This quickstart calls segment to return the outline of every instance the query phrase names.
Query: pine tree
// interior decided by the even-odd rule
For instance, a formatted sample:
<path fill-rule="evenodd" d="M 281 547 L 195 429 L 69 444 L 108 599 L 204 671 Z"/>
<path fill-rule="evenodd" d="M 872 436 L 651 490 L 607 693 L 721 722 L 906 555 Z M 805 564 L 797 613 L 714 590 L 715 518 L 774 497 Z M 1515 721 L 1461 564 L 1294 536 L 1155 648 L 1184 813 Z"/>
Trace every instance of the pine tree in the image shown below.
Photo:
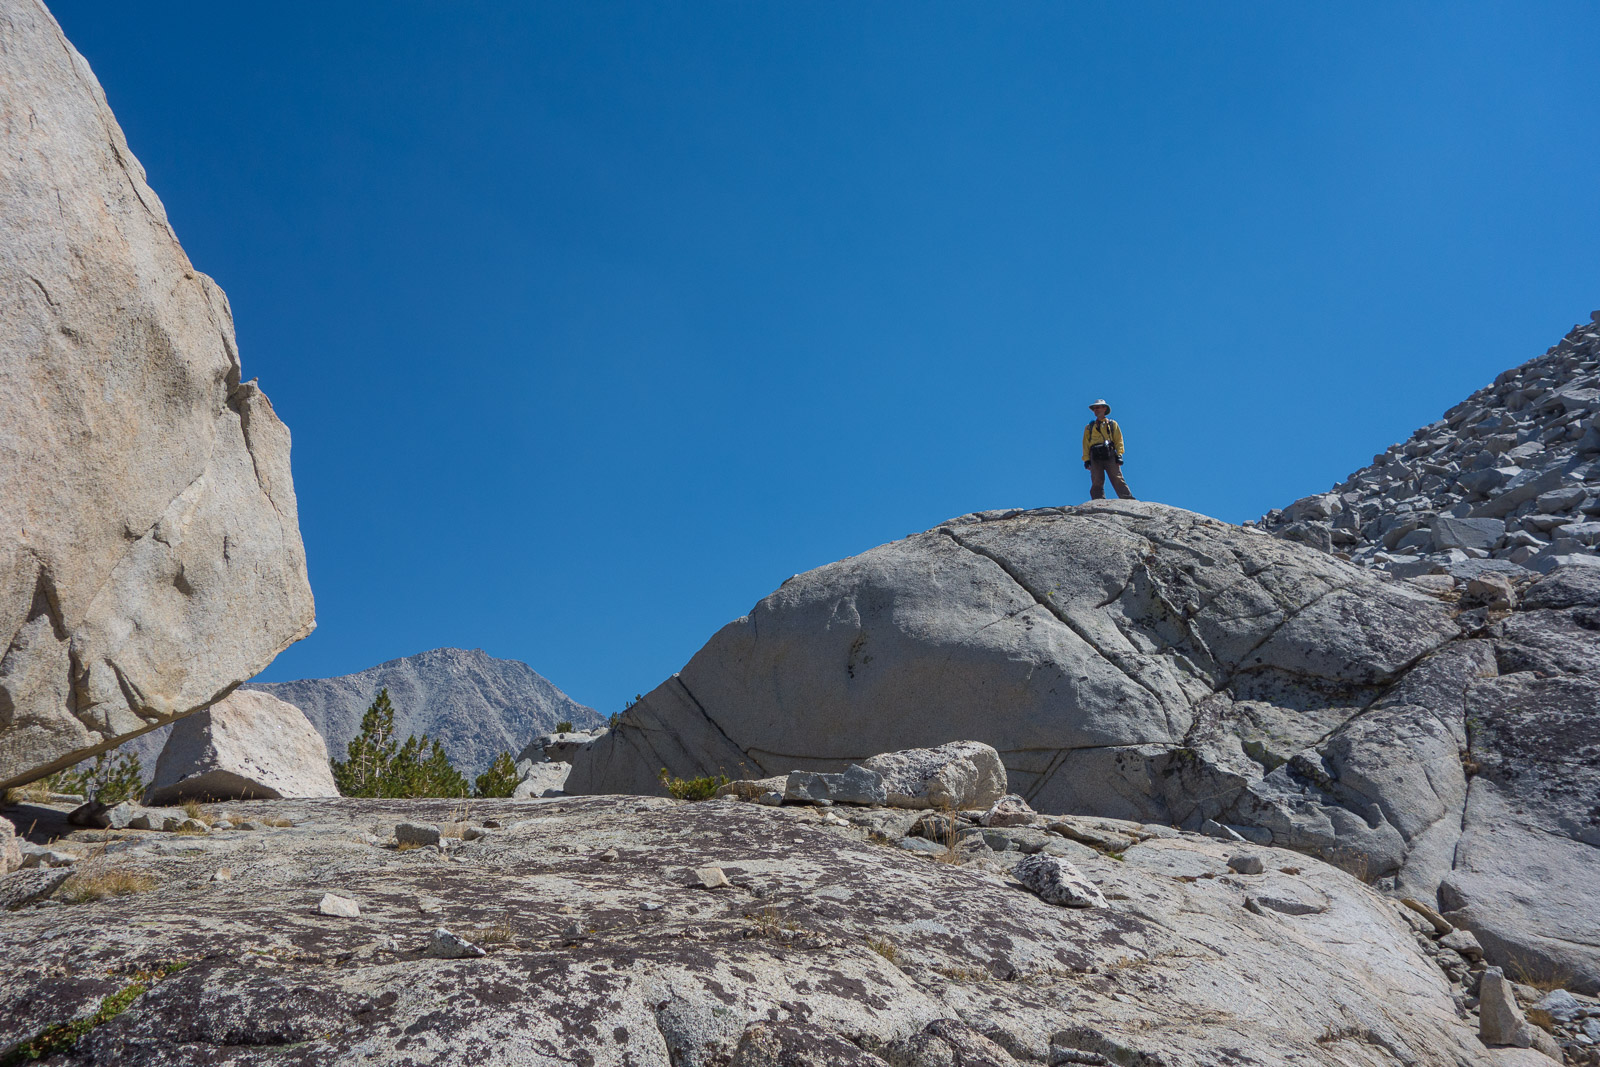
<path fill-rule="evenodd" d="M 383 790 L 397 756 L 397 744 L 394 732 L 394 711 L 386 688 L 380 691 L 363 716 L 360 734 L 348 744 L 346 762 L 330 761 L 333 777 L 342 795 L 352 797 L 373 797 L 394 795 Z"/>
<path fill-rule="evenodd" d="M 335 781 L 344 796 L 399 798 L 440 797 L 465 797 L 470 793 L 467 779 L 452 766 L 442 745 L 426 735 L 410 736 L 402 743 L 398 741 L 394 725 L 394 711 L 385 688 L 378 695 L 363 717 L 361 733 L 348 744 L 346 762 L 330 761 Z"/>
<path fill-rule="evenodd" d="M 475 785 L 476 795 L 483 798 L 512 796 L 519 782 L 516 765 L 510 752 L 503 751 L 495 759 L 487 770 L 476 778 Z"/>

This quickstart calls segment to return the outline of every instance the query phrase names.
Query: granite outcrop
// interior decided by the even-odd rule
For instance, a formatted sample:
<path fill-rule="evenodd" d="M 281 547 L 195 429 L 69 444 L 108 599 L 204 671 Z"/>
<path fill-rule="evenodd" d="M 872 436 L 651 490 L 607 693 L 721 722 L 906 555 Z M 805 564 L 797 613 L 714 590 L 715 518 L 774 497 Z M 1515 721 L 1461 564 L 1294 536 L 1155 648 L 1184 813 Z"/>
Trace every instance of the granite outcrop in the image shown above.
<path fill-rule="evenodd" d="M 0 325 L 0 726 L 0 787 L 25 783 L 211 704 L 266 666 L 282 649 L 310 632 L 315 620 L 290 474 L 290 435 L 255 382 L 244 381 L 229 303 L 219 287 L 189 262 L 86 61 L 38 0 L 5 0 L 0 17 Z"/>

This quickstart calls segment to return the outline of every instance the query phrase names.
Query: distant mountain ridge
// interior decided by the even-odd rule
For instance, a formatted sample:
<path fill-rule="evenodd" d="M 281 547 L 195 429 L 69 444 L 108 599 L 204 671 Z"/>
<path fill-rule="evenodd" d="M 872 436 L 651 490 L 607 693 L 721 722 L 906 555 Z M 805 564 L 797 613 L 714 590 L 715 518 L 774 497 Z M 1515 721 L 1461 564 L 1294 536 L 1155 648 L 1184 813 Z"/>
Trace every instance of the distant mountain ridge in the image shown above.
<path fill-rule="evenodd" d="M 271 683 L 248 683 L 240 688 L 265 691 L 300 708 L 326 740 L 331 758 L 344 759 L 349 741 L 359 733 L 362 716 L 380 689 L 388 688 L 399 736 L 424 733 L 439 740 L 458 769 L 470 777 L 482 772 L 500 751 L 519 752 L 537 735 L 551 731 L 559 721 L 570 721 L 579 729 L 604 723 L 597 711 L 577 702 L 522 661 L 495 658 L 480 649 L 439 648 L 387 661 L 362 671 L 342 676 Z M 165 727 L 129 741 L 122 750 L 137 753 L 147 774 L 152 770 L 171 727 Z"/>
<path fill-rule="evenodd" d="M 272 683 L 250 683 L 242 687 L 267 692 L 300 708 L 325 738 L 332 758 L 343 759 L 349 742 L 359 733 L 362 716 L 380 689 L 387 689 L 394 708 L 398 735 L 424 734 L 439 740 L 458 769 L 471 776 L 483 771 L 500 751 L 518 752 L 536 735 L 553 730 L 557 722 L 570 721 L 579 729 L 603 723 L 600 713 L 577 702 L 522 661 L 493 658 L 480 649 L 439 648 L 392 660 L 350 675 Z"/>

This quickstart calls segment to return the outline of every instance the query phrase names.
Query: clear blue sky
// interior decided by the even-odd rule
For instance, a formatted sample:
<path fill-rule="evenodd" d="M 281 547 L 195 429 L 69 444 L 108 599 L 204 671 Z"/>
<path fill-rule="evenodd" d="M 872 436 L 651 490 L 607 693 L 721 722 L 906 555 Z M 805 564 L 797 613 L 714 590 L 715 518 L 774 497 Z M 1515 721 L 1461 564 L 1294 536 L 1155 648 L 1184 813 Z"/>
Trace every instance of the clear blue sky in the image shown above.
<path fill-rule="evenodd" d="M 294 434 L 294 470 L 320 628 L 271 666 L 264 680 L 339 674 L 439 645 L 474 647 L 528 662 L 578 699 L 609 713 L 679 668 L 706 638 L 788 577 L 974 509 L 1078 503 L 1088 494 L 1077 443 L 1093 395 L 1109 396 L 1128 435 L 1128 478 L 1138 494 L 1237 521 L 1328 486 L 1507 367 L 1540 353 L 1600 302 L 1600 186 L 1593 56 L 1600 12 L 1593 4 L 977 3 L 119 3 L 60 0 L 53 10 L 93 66 L 192 259 L 230 294 L 247 378 L 257 376 Z"/>

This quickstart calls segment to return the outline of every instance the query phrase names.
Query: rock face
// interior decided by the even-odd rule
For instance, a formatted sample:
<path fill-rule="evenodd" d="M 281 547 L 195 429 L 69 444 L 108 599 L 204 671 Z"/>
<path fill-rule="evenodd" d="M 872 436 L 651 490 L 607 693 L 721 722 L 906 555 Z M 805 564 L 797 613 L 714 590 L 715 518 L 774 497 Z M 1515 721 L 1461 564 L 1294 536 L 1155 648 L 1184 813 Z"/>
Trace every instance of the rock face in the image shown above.
<path fill-rule="evenodd" d="M 351 675 L 275 683 L 249 683 L 244 689 L 268 693 L 299 708 L 322 735 L 333 758 L 344 759 L 349 742 L 359 733 L 362 717 L 380 689 L 387 688 L 395 710 L 395 724 L 401 736 L 426 734 L 441 741 L 455 766 L 470 778 L 485 770 L 499 752 L 521 753 L 534 736 L 551 731 L 558 722 L 570 721 L 581 727 L 599 725 L 603 719 L 592 709 L 577 703 L 522 661 L 493 658 L 481 650 L 443 648 L 395 659 Z M 136 739 L 127 746 L 149 766 L 165 738 L 160 734 Z"/>
<path fill-rule="evenodd" d="M 219 287 L 189 263 L 86 62 L 37 0 L 6 0 L 0 25 L 0 151 L 6 161 L 0 199 L 0 640 L 0 787 L 23 783 L 209 704 L 255 673 L 315 625 L 289 465 L 289 433 L 254 382 L 243 382 L 229 304 Z"/>
<path fill-rule="evenodd" d="M 152 804 L 172 804 L 189 799 L 205 800 L 268 799 L 338 796 L 323 739 L 299 709 L 267 693 L 241 691 L 175 724 L 163 750 L 145 800 Z"/>
<path fill-rule="evenodd" d="M 681 671 L 632 708 L 608 735 L 576 754 L 568 793 L 660 792 L 655 772 L 754 778 L 798 768 L 834 772 L 883 752 L 971 737 L 999 750 L 1014 790 L 1041 812 L 1089 814 L 1174 825 L 1322 856 L 1402 894 L 1438 902 L 1481 935 L 1492 962 L 1573 973 L 1578 988 L 1600 988 L 1600 908 L 1594 864 L 1596 717 L 1582 713 L 1598 662 L 1591 585 L 1561 570 L 1528 591 L 1521 611 L 1509 616 L 1447 603 L 1309 548 L 1156 504 L 1118 501 L 1069 508 L 978 514 L 797 577 L 718 633 Z M 1549 872 L 1549 891 L 1530 894 L 1515 889 L 1530 867 Z M 1568 670 L 1567 678 L 1537 678 L 1530 665 Z"/>
<path fill-rule="evenodd" d="M 1394 445 L 1328 492 L 1307 497 L 1261 520 L 1268 531 L 1406 577 L 1436 572 L 1471 578 L 1490 568 L 1525 576 L 1529 571 L 1546 572 L 1563 563 L 1600 565 L 1600 354 L 1600 311 L 1544 354 L 1504 373 L 1402 443 Z"/>
<path fill-rule="evenodd" d="M 1451 995 L 1462 995 L 1399 906 L 1329 864 L 1265 847 L 1266 874 L 1232 875 L 1225 842 L 1127 825 L 1120 860 L 1031 827 L 997 831 L 1038 852 L 1034 834 L 1077 849 L 1070 863 L 1105 906 L 1070 908 L 1044 902 L 1010 874 L 1028 855 L 977 844 L 962 866 L 873 842 L 919 814 L 897 809 L 769 808 L 741 802 L 608 797 L 473 803 L 474 825 L 427 847 L 400 850 L 368 828 L 405 821 L 445 827 L 461 814 L 452 801 L 260 801 L 228 806 L 254 823 L 288 820 L 293 827 L 176 837 L 132 832 L 95 843 L 97 865 L 152 879 L 160 891 L 70 905 L 70 888 L 19 886 L 15 898 L 54 893 L 0 922 L 0 1050 L 97 1009 L 103 999 L 154 970 L 125 1012 L 87 1031 L 64 1061 L 77 1065 L 200 1063 L 612 1065 L 817 1064 L 915 1067 L 1052 1064 L 1412 1064 L 1418 1067 L 1493 1067 L 1471 1014 L 1459 1018 Z M 54 833 L 40 808 L 11 813 Z M 334 916 L 316 911 L 327 893 L 347 901 Z M 1290 911 L 1248 907 L 1253 899 L 1275 900 Z M 188 965 L 163 975 L 166 960 Z"/>

